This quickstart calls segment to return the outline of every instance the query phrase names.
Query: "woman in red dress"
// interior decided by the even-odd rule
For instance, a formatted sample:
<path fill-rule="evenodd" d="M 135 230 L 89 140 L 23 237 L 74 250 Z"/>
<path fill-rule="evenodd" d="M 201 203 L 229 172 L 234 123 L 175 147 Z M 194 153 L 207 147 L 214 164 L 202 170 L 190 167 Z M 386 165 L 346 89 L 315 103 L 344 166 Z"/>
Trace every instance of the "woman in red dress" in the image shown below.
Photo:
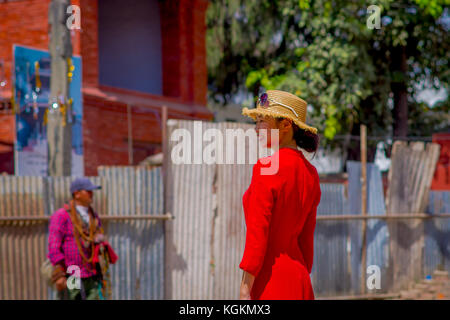
<path fill-rule="evenodd" d="M 253 109 L 243 108 L 243 114 L 252 117 L 256 122 L 256 130 L 259 137 L 263 129 L 278 129 L 278 141 L 272 141 L 277 138 L 267 134 L 267 147 L 277 147 L 275 153 L 263 161 L 259 160 L 253 167 L 253 174 L 250 186 L 243 196 L 243 204 L 247 229 L 244 253 L 239 267 L 244 271 L 240 292 L 240 299 L 267 300 L 281 299 L 286 300 L 302 299 L 313 300 L 314 296 L 310 278 L 313 261 L 313 239 L 316 220 L 316 212 L 321 196 L 318 174 L 314 166 L 310 164 L 298 147 L 310 152 L 316 151 L 318 144 L 317 129 L 306 125 L 306 102 L 296 96 L 286 92 L 271 89 L 259 97 L 257 108 Z M 263 168 L 273 165 L 273 161 L 278 161 L 276 174 L 264 174 Z"/>

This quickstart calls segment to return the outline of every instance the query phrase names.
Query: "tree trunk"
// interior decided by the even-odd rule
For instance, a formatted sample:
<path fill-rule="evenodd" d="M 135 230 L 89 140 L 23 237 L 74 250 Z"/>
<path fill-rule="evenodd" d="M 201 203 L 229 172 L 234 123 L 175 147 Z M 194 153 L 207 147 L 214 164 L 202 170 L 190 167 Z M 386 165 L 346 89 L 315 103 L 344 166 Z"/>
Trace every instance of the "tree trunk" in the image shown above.
<path fill-rule="evenodd" d="M 398 137 L 405 138 L 408 133 L 408 112 L 407 89 L 407 64 L 406 47 L 399 47 L 394 53 L 392 63 L 392 67 L 394 71 L 394 81 L 392 82 L 391 89 L 393 93 L 394 106 L 393 111 L 393 133 L 394 137 Z"/>

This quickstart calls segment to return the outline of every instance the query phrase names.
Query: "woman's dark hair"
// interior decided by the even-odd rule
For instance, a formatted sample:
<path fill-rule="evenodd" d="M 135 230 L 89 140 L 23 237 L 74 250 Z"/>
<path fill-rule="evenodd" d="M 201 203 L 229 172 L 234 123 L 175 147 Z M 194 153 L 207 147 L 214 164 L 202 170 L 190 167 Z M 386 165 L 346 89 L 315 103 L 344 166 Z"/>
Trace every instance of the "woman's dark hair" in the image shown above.
<path fill-rule="evenodd" d="M 316 152 L 318 148 L 319 144 L 319 137 L 318 135 L 306 130 L 299 128 L 297 125 L 293 124 L 294 138 L 296 142 L 297 146 L 303 149 L 308 152 Z"/>
<path fill-rule="evenodd" d="M 293 131 L 293 137 L 296 142 L 297 146 L 303 149 L 308 152 L 312 153 L 317 151 L 319 144 L 319 138 L 318 134 L 315 134 L 309 131 L 299 128 L 295 123 L 291 122 L 292 123 Z M 278 121 L 280 121 L 284 118 L 277 118 Z"/>

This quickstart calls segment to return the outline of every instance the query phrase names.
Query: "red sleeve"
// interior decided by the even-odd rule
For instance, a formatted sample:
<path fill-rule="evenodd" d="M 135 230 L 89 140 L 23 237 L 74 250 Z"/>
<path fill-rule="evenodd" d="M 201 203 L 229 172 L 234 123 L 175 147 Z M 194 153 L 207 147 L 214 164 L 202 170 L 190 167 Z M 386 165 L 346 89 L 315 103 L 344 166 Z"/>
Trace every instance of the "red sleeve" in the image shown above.
<path fill-rule="evenodd" d="M 265 175 L 261 175 L 261 166 L 258 161 L 254 166 L 252 179 L 247 196 L 245 209 L 246 213 L 246 225 L 247 227 L 245 247 L 242 260 L 239 267 L 256 277 L 262 267 L 266 251 L 269 232 L 269 227 L 271 219 L 274 200 L 275 191 L 273 187 L 271 179 L 274 176 Z"/>
<path fill-rule="evenodd" d="M 316 224 L 317 207 L 320 201 L 320 190 L 319 194 L 306 220 L 301 233 L 298 238 L 298 242 L 299 246 L 304 258 L 308 273 L 311 273 L 312 269 L 313 262 L 314 256 L 314 232 Z"/>

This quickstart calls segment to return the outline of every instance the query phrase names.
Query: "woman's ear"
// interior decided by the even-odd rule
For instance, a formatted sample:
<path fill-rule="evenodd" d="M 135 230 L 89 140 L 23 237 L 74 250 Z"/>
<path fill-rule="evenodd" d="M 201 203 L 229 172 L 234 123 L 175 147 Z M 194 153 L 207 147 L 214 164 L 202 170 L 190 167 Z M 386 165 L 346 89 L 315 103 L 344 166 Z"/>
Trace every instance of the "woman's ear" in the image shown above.
<path fill-rule="evenodd" d="M 291 120 L 286 119 L 282 119 L 279 125 L 279 129 L 284 131 L 288 131 L 290 129 L 288 128 L 293 128 L 292 125 L 292 124 Z"/>

